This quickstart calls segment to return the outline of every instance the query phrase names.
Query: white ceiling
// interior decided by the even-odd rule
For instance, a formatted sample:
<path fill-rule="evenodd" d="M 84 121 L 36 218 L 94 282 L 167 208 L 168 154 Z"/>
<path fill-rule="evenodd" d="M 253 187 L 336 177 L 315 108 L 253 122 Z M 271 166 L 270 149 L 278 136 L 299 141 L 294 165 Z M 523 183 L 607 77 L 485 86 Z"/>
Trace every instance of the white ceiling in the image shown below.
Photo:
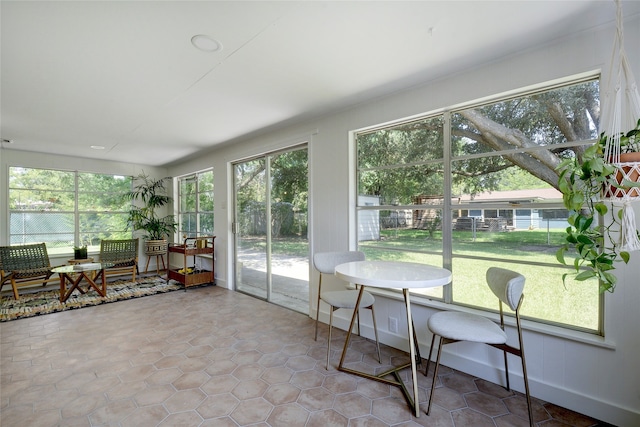
<path fill-rule="evenodd" d="M 155 165 L 168 164 L 207 148 L 264 129 L 352 105 L 570 34 L 614 21 L 616 8 L 612 0 L 534 1 L 255 1 L 110 1 L 40 1 L 0 1 L 1 24 L 1 138 L 14 140 L 13 144 L 1 143 L 6 148 Z M 194 48 L 189 41 L 196 34 L 208 34 L 222 43 L 223 50 L 207 54 Z M 624 2 L 625 16 L 640 13 L 640 1 Z M 91 145 L 103 145 L 105 150 L 92 150 Z"/>

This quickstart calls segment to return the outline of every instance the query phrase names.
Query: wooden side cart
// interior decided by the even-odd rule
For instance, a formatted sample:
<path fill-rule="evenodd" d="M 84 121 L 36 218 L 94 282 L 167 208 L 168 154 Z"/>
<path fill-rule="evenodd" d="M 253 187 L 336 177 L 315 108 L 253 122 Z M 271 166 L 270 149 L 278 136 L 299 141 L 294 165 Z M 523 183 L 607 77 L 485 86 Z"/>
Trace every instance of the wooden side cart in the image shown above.
<path fill-rule="evenodd" d="M 214 282 L 214 262 L 213 258 L 214 250 L 214 241 L 216 236 L 201 236 L 192 238 L 185 238 L 182 244 L 170 244 L 168 248 L 169 253 L 178 253 L 183 255 L 182 269 L 176 269 L 170 268 L 168 272 L 167 280 L 173 279 L 185 285 L 185 290 L 190 286 L 195 286 Z M 212 266 L 211 271 L 196 268 L 196 256 L 210 254 L 212 257 Z"/>

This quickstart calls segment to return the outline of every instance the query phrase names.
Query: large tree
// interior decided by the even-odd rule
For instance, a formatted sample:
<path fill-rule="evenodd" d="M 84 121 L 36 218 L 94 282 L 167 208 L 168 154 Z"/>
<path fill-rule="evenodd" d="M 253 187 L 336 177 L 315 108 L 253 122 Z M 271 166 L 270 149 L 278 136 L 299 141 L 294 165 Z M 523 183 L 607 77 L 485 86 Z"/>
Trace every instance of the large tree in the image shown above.
<path fill-rule="evenodd" d="M 569 156 L 581 156 L 585 146 L 568 146 L 559 144 L 596 138 L 600 118 L 598 83 L 593 81 L 540 93 L 536 93 L 484 106 L 457 111 L 451 114 L 451 153 L 454 159 L 451 165 L 454 192 L 474 194 L 484 191 L 499 190 L 513 184 L 513 171 L 506 172 L 512 168 L 522 177 L 517 184 L 522 185 L 524 181 L 538 180 L 557 188 L 558 174 L 556 168 L 563 159 Z M 358 136 L 361 194 L 376 194 L 384 197 L 383 203 L 398 199 L 401 204 L 410 203 L 411 198 L 419 194 L 441 194 L 443 181 L 443 163 L 434 160 L 442 157 L 444 120 L 438 117 L 414 121 Z M 495 151 L 501 152 L 501 156 L 482 156 Z"/>

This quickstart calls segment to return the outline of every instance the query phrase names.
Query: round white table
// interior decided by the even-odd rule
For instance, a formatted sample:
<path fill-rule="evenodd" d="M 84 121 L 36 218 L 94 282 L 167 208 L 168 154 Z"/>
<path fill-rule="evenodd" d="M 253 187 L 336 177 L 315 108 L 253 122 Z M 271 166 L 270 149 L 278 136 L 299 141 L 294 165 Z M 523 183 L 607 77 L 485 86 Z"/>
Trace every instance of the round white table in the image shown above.
<path fill-rule="evenodd" d="M 380 374 L 374 375 L 350 369 L 343 366 L 356 316 L 358 310 L 354 310 L 338 368 L 339 370 L 388 384 L 400 387 L 409 405 L 414 411 L 415 416 L 419 418 L 419 406 L 416 356 L 417 352 L 417 345 L 411 312 L 409 290 L 419 288 L 427 288 L 443 286 L 451 282 L 452 275 L 449 270 L 424 264 L 388 261 L 358 261 L 338 265 L 335 269 L 335 275 L 343 280 L 359 285 L 360 290 L 356 306 L 358 307 L 365 287 L 402 289 L 406 307 L 410 353 L 410 363 L 396 367 Z M 411 366 L 413 386 L 413 398 L 409 393 L 398 372 Z M 395 380 L 386 377 L 393 375 Z"/>

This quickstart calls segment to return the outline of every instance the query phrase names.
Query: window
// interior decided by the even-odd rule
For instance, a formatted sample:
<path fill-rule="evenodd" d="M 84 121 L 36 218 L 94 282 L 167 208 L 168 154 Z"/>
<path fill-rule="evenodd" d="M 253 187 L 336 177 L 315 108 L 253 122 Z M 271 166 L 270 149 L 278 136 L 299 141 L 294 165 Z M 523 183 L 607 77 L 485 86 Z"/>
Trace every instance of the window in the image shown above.
<path fill-rule="evenodd" d="M 521 314 L 535 320 L 601 333 L 601 299 L 596 282 L 570 282 L 564 287 L 561 276 L 570 271 L 555 260 L 555 252 L 563 242 L 567 219 L 560 192 L 556 188 L 558 176 L 555 168 L 562 158 L 575 155 L 596 139 L 599 117 L 598 81 L 594 78 L 494 102 L 356 133 L 358 188 L 358 246 L 371 259 L 393 259 L 442 265 L 453 272 L 452 287 L 425 292 L 429 298 L 438 298 L 450 303 L 490 310 L 496 310 L 495 299 L 485 286 L 485 272 L 489 266 L 500 266 L 521 272 L 527 277 L 527 294 L 536 296 L 525 301 Z"/>
<path fill-rule="evenodd" d="M 9 174 L 10 244 L 25 244 L 37 242 L 46 242 L 49 253 L 56 254 L 69 253 L 73 246 L 87 245 L 89 251 L 98 251 L 101 239 L 118 239 L 131 237 L 131 231 L 127 231 L 127 212 L 129 204 L 122 196 L 131 190 L 131 177 L 80 172 L 14 167 L 10 167 Z"/>
<path fill-rule="evenodd" d="M 440 230 L 443 213 L 444 165 L 443 161 L 444 121 L 442 115 L 413 121 L 357 135 L 358 183 L 358 237 L 360 250 L 364 251 L 369 259 L 400 260 L 441 265 L 443 261 L 443 239 Z M 442 298 L 442 288 L 434 288 L 424 292 L 431 297 Z"/>
<path fill-rule="evenodd" d="M 214 191 L 213 170 L 209 170 L 178 178 L 179 204 L 179 213 L 178 217 L 179 229 L 179 235 L 183 237 L 194 237 L 202 235 L 213 235 L 214 229 Z"/>

